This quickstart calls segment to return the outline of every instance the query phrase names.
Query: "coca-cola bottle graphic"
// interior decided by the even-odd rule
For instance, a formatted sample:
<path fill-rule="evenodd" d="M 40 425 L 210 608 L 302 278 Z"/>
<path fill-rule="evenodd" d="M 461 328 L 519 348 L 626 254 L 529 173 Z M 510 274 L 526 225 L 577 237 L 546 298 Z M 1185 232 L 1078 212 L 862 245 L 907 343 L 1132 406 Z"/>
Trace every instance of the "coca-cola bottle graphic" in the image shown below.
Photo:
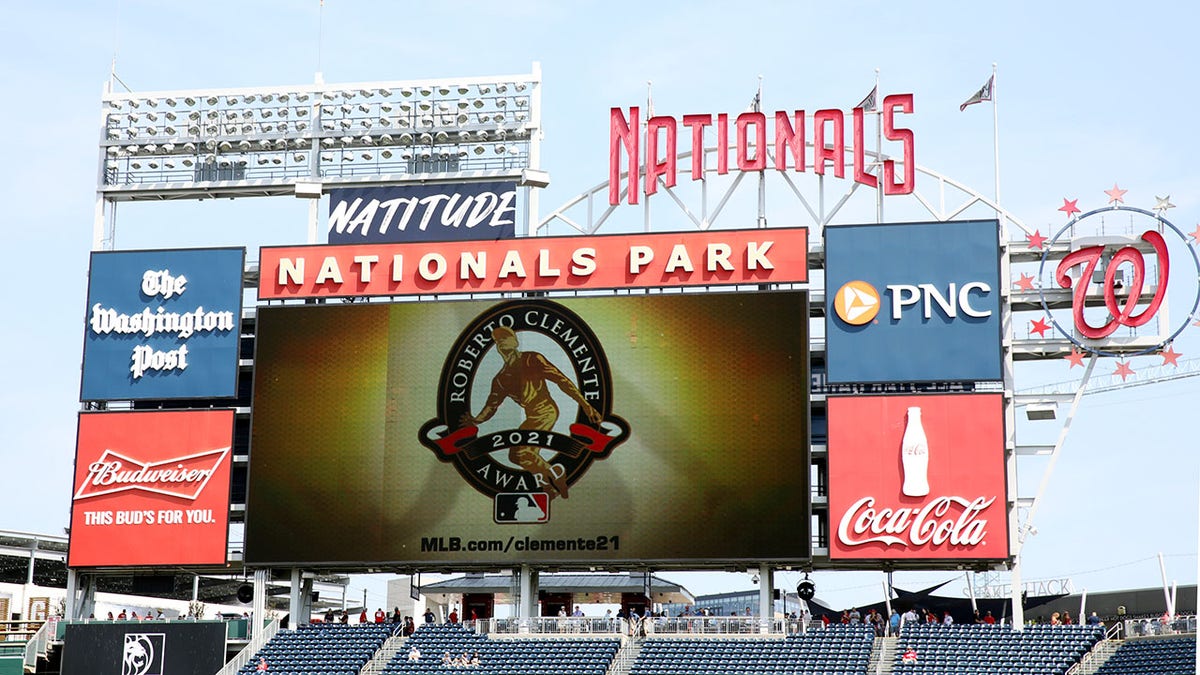
<path fill-rule="evenodd" d="M 920 407 L 908 407 L 907 412 L 907 422 L 902 440 L 901 448 L 903 476 L 902 494 L 909 497 L 922 497 L 929 494 L 928 469 L 929 454 L 928 441 L 923 427 Z"/>

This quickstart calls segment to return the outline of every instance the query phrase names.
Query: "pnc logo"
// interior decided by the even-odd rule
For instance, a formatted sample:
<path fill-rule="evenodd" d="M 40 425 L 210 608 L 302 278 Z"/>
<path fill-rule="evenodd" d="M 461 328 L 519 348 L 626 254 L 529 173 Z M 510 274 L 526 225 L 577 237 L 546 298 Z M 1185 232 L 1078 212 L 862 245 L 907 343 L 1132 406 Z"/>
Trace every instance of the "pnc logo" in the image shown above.
<path fill-rule="evenodd" d="M 991 294 L 991 286 L 978 280 L 964 284 L 950 283 L 943 289 L 931 283 L 909 284 L 889 284 L 884 287 L 890 298 L 890 319 L 896 323 L 903 318 L 905 308 L 918 308 L 924 319 L 928 321 L 939 315 L 951 320 L 956 319 L 960 315 L 976 319 L 985 319 L 993 314 L 993 310 L 987 306 L 975 307 L 973 299 L 984 300 Z M 881 304 L 881 294 L 869 283 L 859 280 L 852 280 L 839 288 L 834 299 L 834 311 L 843 322 L 855 326 L 867 324 L 877 317 Z"/>
<path fill-rule="evenodd" d="M 867 282 L 859 280 L 851 280 L 838 289 L 834 302 L 834 310 L 838 317 L 847 324 L 857 326 L 866 324 L 874 320 L 878 313 L 880 306 L 880 296 L 877 290 Z"/>

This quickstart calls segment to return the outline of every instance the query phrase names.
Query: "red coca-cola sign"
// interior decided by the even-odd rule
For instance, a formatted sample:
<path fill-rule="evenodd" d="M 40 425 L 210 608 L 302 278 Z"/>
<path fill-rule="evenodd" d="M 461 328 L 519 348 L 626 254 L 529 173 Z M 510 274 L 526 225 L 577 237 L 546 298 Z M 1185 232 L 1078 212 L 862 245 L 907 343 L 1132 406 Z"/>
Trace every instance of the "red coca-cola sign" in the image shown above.
<path fill-rule="evenodd" d="M 991 560 L 1008 558 L 1008 524 L 1002 395 L 998 394 L 955 394 L 947 395 L 829 397 L 828 403 L 830 559 L 887 560 Z"/>
<path fill-rule="evenodd" d="M 81 413 L 80 417 L 72 507 L 72 519 L 68 558 L 71 567 L 222 564 L 226 562 L 233 411 L 226 410 Z"/>

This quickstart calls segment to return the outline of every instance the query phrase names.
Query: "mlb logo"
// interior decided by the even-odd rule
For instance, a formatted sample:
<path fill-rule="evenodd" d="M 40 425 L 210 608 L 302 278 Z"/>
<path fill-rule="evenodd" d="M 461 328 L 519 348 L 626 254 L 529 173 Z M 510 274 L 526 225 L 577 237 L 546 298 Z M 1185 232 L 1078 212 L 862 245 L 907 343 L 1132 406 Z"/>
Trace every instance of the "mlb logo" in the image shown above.
<path fill-rule="evenodd" d="M 121 675 L 163 675 L 164 671 L 165 643 L 165 634 L 128 633 L 124 637 L 124 642 Z"/>
<path fill-rule="evenodd" d="M 532 524 L 549 522 L 550 513 L 550 502 L 548 493 L 501 493 L 496 495 L 494 499 L 494 522 L 504 524 Z"/>

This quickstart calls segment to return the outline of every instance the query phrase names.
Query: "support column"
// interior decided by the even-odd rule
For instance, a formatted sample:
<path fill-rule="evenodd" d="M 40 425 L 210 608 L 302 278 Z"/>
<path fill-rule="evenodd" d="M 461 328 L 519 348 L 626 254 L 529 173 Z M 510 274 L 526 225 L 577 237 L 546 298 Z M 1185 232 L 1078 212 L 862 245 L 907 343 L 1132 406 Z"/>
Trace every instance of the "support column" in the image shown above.
<path fill-rule="evenodd" d="M 269 570 L 265 569 L 256 569 L 254 573 L 253 584 L 254 588 L 252 606 L 252 618 L 249 633 L 250 638 L 257 637 L 263 631 L 266 617 L 266 600 L 268 592 Z"/>
<path fill-rule="evenodd" d="M 759 617 L 760 633 L 768 633 L 773 622 L 774 609 L 773 594 L 774 585 L 773 580 L 773 571 L 768 564 L 760 564 L 758 573 L 760 581 L 759 598 Z"/>
<path fill-rule="evenodd" d="M 79 576 L 76 570 L 68 568 L 67 572 L 66 589 L 66 618 L 71 619 L 77 619 L 81 618 L 77 613 L 79 606 L 77 595 L 78 591 L 77 587 Z M 7 617 L 0 617 L 0 619 L 7 619 Z"/>
<path fill-rule="evenodd" d="M 302 594 L 301 571 L 299 568 L 291 568 L 290 573 L 289 616 L 290 628 L 295 629 L 299 627 L 303 610 L 301 592 Z"/>
<path fill-rule="evenodd" d="M 527 632 L 530 619 L 536 616 L 537 599 L 538 573 L 527 565 L 521 565 L 516 572 L 518 576 L 519 599 L 518 610 L 518 617 L 522 632 Z"/>

